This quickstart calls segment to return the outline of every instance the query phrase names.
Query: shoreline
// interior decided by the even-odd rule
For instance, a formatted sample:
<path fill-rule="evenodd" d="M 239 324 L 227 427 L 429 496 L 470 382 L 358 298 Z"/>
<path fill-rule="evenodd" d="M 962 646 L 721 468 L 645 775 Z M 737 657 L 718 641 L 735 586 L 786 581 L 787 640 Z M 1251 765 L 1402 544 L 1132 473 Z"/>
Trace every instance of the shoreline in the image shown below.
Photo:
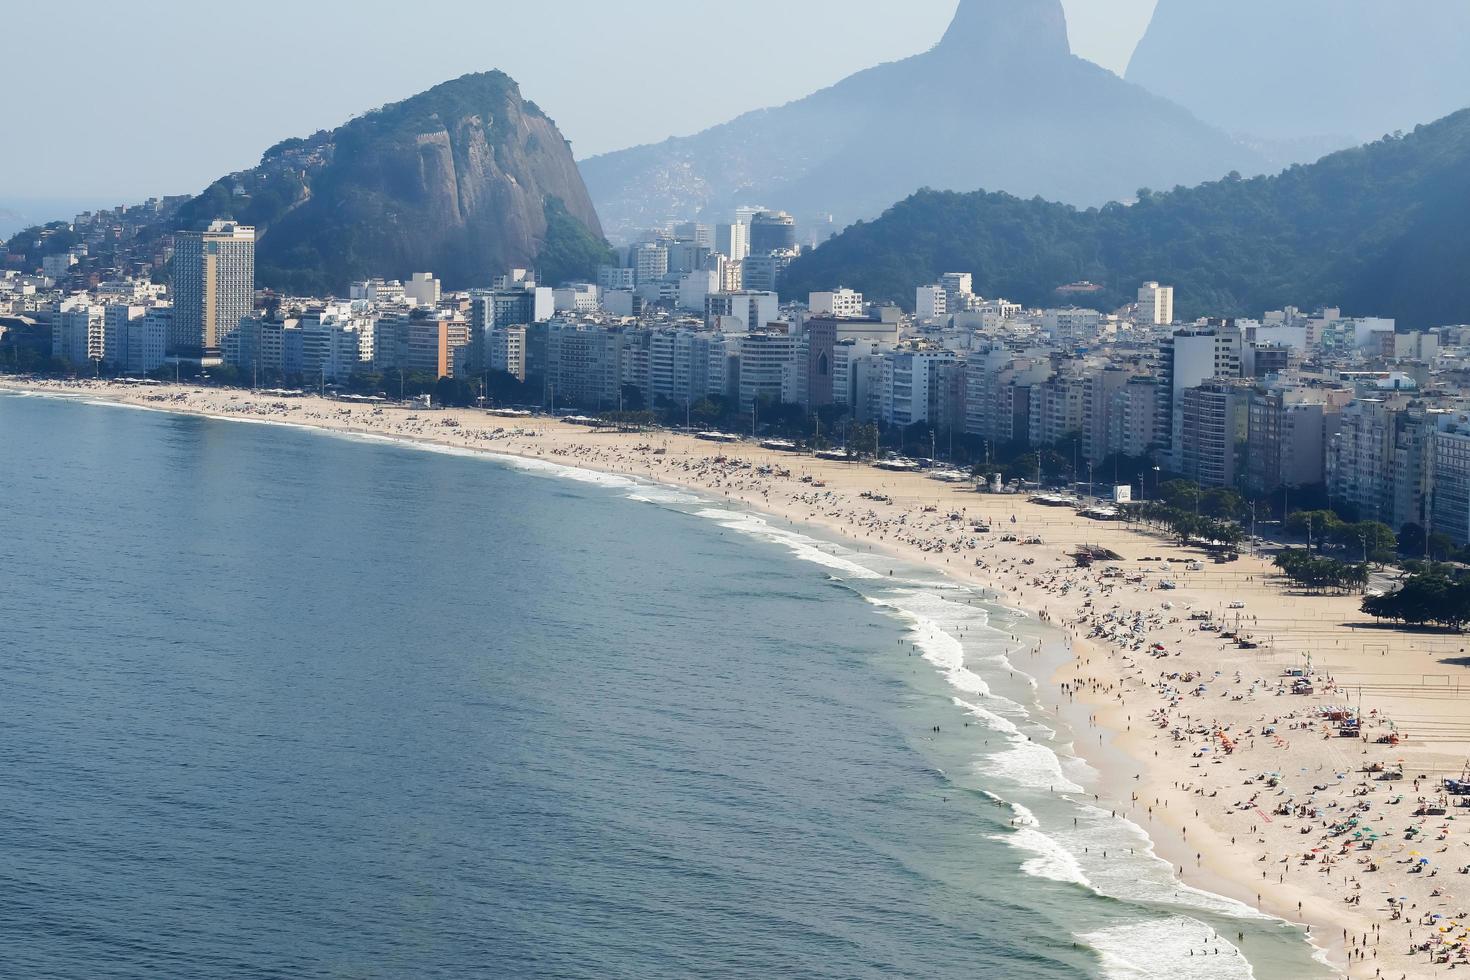
<path fill-rule="evenodd" d="M 1133 821 L 1185 886 L 1234 900 L 1267 916 L 1308 926 L 1313 944 L 1347 975 L 1372 976 L 1376 967 L 1400 971 L 1425 962 L 1400 956 L 1396 939 L 1378 947 L 1359 974 L 1338 931 L 1373 934 L 1372 918 L 1339 902 L 1308 873 L 1269 882 L 1278 862 L 1250 859 L 1245 852 L 1283 850 L 1280 831 L 1252 830 L 1255 846 L 1232 843 L 1245 829 L 1205 811 L 1197 783 L 1209 773 L 1201 753 L 1162 755 L 1161 729 L 1148 722 L 1152 691 L 1134 660 L 1145 655 L 1088 636 L 1103 597 L 1133 615 L 1152 614 L 1148 637 L 1175 633 L 1158 613 L 1159 592 L 1147 585 L 1135 590 L 1102 587 L 1095 574 L 1078 576 L 1065 555 L 1068 548 L 1083 541 L 1111 547 L 1136 568 L 1138 555 L 1199 556 L 1144 531 L 1096 524 L 1010 496 L 989 496 L 907 474 L 761 449 L 751 443 L 713 444 L 672 432 L 622 433 L 591 431 L 548 418 L 504 419 L 474 410 L 371 409 L 308 397 L 278 400 L 241 391 L 173 386 L 142 387 L 93 382 L 63 383 L 0 378 L 2 388 L 224 420 L 288 425 L 449 450 L 543 462 L 638 479 L 744 505 L 770 519 L 815 529 L 819 536 L 903 560 L 995 597 L 989 600 L 1031 618 L 1067 643 L 1063 666 L 1038 678 L 1037 700 L 1073 733 L 1072 752 L 1096 772 L 1098 803 Z M 1241 595 L 1253 612 L 1258 600 L 1289 610 L 1296 602 L 1317 603 L 1319 598 L 1284 597 L 1261 560 L 1244 557 L 1227 575 L 1184 575 L 1163 601 L 1182 607 L 1224 609 L 1226 598 Z M 1321 596 L 1324 616 L 1291 630 L 1346 644 L 1329 629 L 1356 634 L 1343 620 L 1349 602 Z M 1210 647 L 1217 637 L 1185 631 L 1177 642 L 1184 664 L 1220 659 Z M 976 517 L 989 522 L 994 531 L 966 549 L 952 543 Z M 1046 538 L 1043 547 L 993 541 L 1009 526 Z M 1310 734 L 1293 737 L 1304 773 L 1315 760 Z M 1457 742 L 1424 758 L 1439 769 L 1460 750 Z M 1289 663 L 1295 656 L 1271 644 L 1271 664 Z M 1271 701 L 1267 715 L 1306 703 Z M 957 508 L 965 520 L 946 523 L 940 516 Z M 1400 757 L 1411 752 L 1407 742 L 1389 750 Z M 739 461 L 735 469 L 713 465 L 715 459 Z M 891 504 L 870 500 L 863 493 L 891 497 Z M 1286 765 L 1263 763 L 1260 768 L 1287 772 Z M 1362 753 L 1378 759 L 1370 744 Z"/>

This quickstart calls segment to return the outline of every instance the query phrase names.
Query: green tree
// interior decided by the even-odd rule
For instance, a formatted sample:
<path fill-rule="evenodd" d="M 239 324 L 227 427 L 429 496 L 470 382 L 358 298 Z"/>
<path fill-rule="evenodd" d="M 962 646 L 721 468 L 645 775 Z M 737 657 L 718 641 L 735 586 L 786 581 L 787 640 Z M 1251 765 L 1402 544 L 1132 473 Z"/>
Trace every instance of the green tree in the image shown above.
<path fill-rule="evenodd" d="M 1377 618 L 1392 620 L 1412 625 L 1434 624 L 1455 629 L 1463 629 L 1470 620 L 1470 580 L 1452 577 L 1437 571 L 1411 575 L 1396 591 L 1366 598 L 1361 606 L 1364 612 Z"/>
<path fill-rule="evenodd" d="M 1309 538 L 1314 546 L 1319 550 L 1339 532 L 1344 525 L 1340 518 L 1334 512 L 1327 510 L 1299 511 L 1287 518 L 1285 525 L 1287 532 L 1299 538 Z"/>
<path fill-rule="evenodd" d="M 1157 497 L 1170 507 L 1181 510 L 1196 511 L 1202 499 L 1200 487 L 1194 482 L 1181 479 L 1172 479 L 1160 484 L 1157 491 Z"/>
<path fill-rule="evenodd" d="M 1201 512 L 1208 516 L 1224 520 L 1239 520 L 1246 510 L 1245 503 L 1241 495 L 1234 490 L 1222 488 L 1206 491 L 1201 501 Z"/>

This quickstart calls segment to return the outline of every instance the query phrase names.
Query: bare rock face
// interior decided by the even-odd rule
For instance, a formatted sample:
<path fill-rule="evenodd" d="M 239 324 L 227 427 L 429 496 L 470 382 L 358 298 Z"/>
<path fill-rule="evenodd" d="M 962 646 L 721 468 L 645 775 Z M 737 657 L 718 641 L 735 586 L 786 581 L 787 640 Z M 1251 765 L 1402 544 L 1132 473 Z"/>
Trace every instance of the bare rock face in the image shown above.
<path fill-rule="evenodd" d="M 551 236 L 573 229 L 595 247 L 601 245 L 602 229 L 569 147 L 553 122 L 501 72 L 466 75 L 406 100 L 363 115 L 333 131 L 279 144 L 267 151 L 258 167 L 220 180 L 184 208 L 180 223 L 193 226 L 226 214 L 258 227 L 257 271 L 262 284 L 293 291 L 336 291 L 352 280 L 377 276 L 401 278 L 415 271 L 435 271 L 451 289 L 483 284 L 509 267 L 535 268 Z"/>
<path fill-rule="evenodd" d="M 1006 57 L 1017 53 L 1031 57 L 1065 57 L 1071 53 L 1064 8 L 1060 0 L 960 0 L 954 19 L 940 43 L 941 50 L 962 50 L 976 57 Z"/>
<path fill-rule="evenodd" d="M 928 52 L 859 72 L 828 88 L 781 107 L 756 111 L 695 135 L 594 157 L 581 165 L 603 219 L 615 239 L 630 239 L 640 231 L 680 216 L 725 222 L 739 205 L 754 204 L 791 211 L 805 231 L 818 240 L 858 219 L 871 218 L 920 188 L 1004 191 L 1026 197 L 1037 195 L 1087 207 L 1133 198 L 1139 188 L 1193 183 L 1231 172 L 1260 173 L 1265 163 L 1252 149 L 1168 102 L 1071 53 L 1061 0 L 961 0 L 947 34 Z"/>

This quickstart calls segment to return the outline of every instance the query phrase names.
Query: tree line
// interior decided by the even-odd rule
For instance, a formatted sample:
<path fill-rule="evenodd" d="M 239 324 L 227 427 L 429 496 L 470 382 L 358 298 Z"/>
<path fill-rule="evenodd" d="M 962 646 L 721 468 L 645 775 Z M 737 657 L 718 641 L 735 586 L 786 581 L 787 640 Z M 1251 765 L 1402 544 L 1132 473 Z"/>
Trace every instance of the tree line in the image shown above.
<path fill-rule="evenodd" d="M 1151 501 L 1128 506 L 1123 510 L 1129 519 L 1161 527 L 1185 544 L 1195 541 L 1232 547 L 1237 546 L 1245 539 L 1245 532 L 1238 523 L 1184 510 L 1162 501 Z"/>
<path fill-rule="evenodd" d="M 1414 626 L 1434 625 L 1459 630 L 1470 624 L 1470 578 L 1453 575 L 1443 569 L 1437 567 L 1408 576 L 1396 591 L 1368 597 L 1362 603 L 1362 612 L 1375 617 Z"/>
<path fill-rule="evenodd" d="M 1309 590 L 1346 592 L 1365 588 L 1369 580 L 1369 566 L 1365 563 L 1352 563 L 1316 554 L 1309 549 L 1289 548 L 1279 553 L 1274 560 L 1275 566 L 1294 584 Z"/>

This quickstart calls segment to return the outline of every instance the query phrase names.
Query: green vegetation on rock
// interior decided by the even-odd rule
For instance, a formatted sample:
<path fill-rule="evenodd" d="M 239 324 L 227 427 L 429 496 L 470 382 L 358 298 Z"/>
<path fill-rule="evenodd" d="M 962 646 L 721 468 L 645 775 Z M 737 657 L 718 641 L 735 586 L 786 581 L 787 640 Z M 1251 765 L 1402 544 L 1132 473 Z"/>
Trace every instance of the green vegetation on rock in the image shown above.
<path fill-rule="evenodd" d="M 597 265 L 614 262 L 614 252 L 605 239 L 593 234 L 583 223 L 570 215 L 560 198 L 552 197 L 546 201 L 545 210 L 547 229 L 545 239 L 538 257 L 536 269 L 540 281 L 551 284 L 577 280 L 596 280 Z"/>

